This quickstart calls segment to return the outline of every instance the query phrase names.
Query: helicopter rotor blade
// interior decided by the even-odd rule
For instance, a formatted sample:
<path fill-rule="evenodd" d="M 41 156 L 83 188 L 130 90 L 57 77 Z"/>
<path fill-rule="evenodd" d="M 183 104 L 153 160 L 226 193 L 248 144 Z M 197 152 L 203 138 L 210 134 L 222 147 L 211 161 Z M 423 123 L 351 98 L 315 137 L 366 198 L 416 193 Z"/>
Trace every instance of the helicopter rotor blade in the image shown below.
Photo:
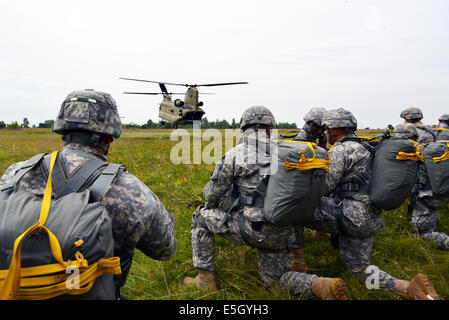
<path fill-rule="evenodd" d="M 164 92 L 166 93 L 160 92 L 155 93 L 153 92 L 122 92 L 125 94 L 134 94 L 151 95 L 167 95 L 165 94 L 169 95 L 180 94 L 184 95 L 186 93 L 174 93 Z"/>
<path fill-rule="evenodd" d="M 244 84 L 248 84 L 248 82 L 232 82 L 228 83 L 219 83 L 209 84 L 205 84 L 193 85 L 194 87 L 205 86 L 218 86 L 231 85 Z"/>
<path fill-rule="evenodd" d="M 144 80 L 140 79 L 126 78 L 120 78 L 118 79 L 128 80 L 137 81 L 153 83 L 163 84 L 174 85 L 180 86 L 184 86 L 188 87 L 190 85 L 186 84 L 172 83 L 157 81 Z"/>

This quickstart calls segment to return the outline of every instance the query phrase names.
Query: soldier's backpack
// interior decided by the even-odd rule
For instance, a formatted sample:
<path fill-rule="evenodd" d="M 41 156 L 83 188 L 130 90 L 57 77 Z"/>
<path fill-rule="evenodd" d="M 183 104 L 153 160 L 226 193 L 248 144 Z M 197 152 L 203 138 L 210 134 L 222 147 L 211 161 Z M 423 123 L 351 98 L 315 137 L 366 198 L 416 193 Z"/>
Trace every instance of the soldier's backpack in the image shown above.
<path fill-rule="evenodd" d="M 341 198 L 350 197 L 355 194 L 362 193 L 368 194 L 372 205 L 378 209 L 393 210 L 399 207 L 410 196 L 417 179 L 418 169 L 418 163 L 422 158 L 419 153 L 418 144 L 414 141 L 398 137 L 392 137 L 387 131 L 385 133 L 373 138 L 351 137 L 344 138 L 340 141 L 353 141 L 361 143 L 371 154 L 370 159 L 364 171 L 359 173 L 356 179 L 337 186 L 336 191 Z"/>
<path fill-rule="evenodd" d="M 269 176 L 264 203 L 264 216 L 267 221 L 277 225 L 299 224 L 313 219 L 313 214 L 325 190 L 325 177 L 330 163 L 327 151 L 314 143 L 301 141 L 296 141 L 284 139 L 279 139 L 272 150 L 278 150 L 271 153 L 271 159 L 277 161 L 274 168 L 276 171 Z"/>
<path fill-rule="evenodd" d="M 57 297 L 65 299 L 115 299 L 113 275 L 121 273 L 119 257 L 113 257 L 114 245 L 110 220 L 101 199 L 106 192 L 121 166 L 94 160 L 81 167 L 66 182 L 64 177 L 56 173 L 61 169 L 56 150 L 50 157 L 40 154 L 26 161 L 14 177 L 12 183 L 0 191 L 0 299 L 48 299 Z M 48 180 L 43 198 L 28 192 L 16 190 L 16 183 L 37 164 L 42 165 L 49 161 Z M 52 200 L 52 185 L 55 189 L 57 196 Z"/>
<path fill-rule="evenodd" d="M 411 194 L 413 187 L 416 183 L 418 176 L 418 162 L 422 160 L 417 143 L 411 140 L 387 135 L 382 137 L 381 141 L 376 145 L 374 157 L 372 163 L 372 168 L 371 179 L 369 189 L 369 196 L 373 206 L 379 209 L 389 210 L 393 210 L 401 206 L 403 203 Z"/>

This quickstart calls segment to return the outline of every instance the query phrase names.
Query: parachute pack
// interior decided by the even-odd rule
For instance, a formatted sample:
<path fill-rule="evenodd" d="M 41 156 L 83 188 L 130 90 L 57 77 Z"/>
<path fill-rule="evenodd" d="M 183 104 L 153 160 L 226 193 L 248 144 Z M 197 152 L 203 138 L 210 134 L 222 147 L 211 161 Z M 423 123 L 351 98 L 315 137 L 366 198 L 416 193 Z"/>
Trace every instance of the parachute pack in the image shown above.
<path fill-rule="evenodd" d="M 119 258 L 113 256 L 114 244 L 110 219 L 104 206 L 100 201 L 122 166 L 94 160 L 79 168 L 67 181 L 57 173 L 61 165 L 57 160 L 58 150 L 49 155 L 39 154 L 28 160 L 16 173 L 11 184 L 0 191 L 0 299 L 48 299 L 61 296 L 65 299 L 115 299 L 113 275 L 121 273 Z M 43 198 L 28 192 L 16 190 L 16 184 L 24 175 L 38 164 L 48 168 L 48 179 Z M 56 192 L 56 197 L 52 200 L 52 186 Z"/>
<path fill-rule="evenodd" d="M 417 181 L 418 169 L 418 163 L 422 158 L 419 153 L 418 145 L 415 141 L 403 138 L 386 135 L 381 138 L 375 149 L 375 154 L 372 163 L 372 171 L 369 192 L 370 200 L 375 208 L 387 210 L 393 210 L 399 207 L 411 194 L 413 187 Z"/>
<path fill-rule="evenodd" d="M 435 142 L 424 144 L 422 153 L 432 189 L 432 192 L 438 196 L 449 196 L 449 129 L 436 128 L 438 131 Z"/>
<path fill-rule="evenodd" d="M 327 151 L 314 143 L 301 141 L 296 141 L 285 139 L 278 139 L 276 145 L 277 153 L 271 155 L 273 160 L 277 160 L 276 171 L 269 176 L 264 203 L 264 216 L 266 220 L 274 224 L 279 225 L 297 224 L 312 220 L 314 212 L 323 194 L 325 187 L 325 177 L 330 163 Z"/>

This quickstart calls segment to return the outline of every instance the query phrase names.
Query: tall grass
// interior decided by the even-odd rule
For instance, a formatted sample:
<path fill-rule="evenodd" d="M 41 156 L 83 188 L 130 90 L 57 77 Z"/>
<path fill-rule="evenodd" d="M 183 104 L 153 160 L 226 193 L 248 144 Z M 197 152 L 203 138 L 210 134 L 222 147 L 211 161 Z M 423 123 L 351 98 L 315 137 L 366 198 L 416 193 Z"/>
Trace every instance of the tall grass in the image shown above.
<path fill-rule="evenodd" d="M 172 164 L 169 157 L 171 147 L 177 143 L 169 139 L 170 130 L 125 130 L 122 136 L 113 142 L 108 157 L 109 161 L 123 164 L 155 193 L 176 219 L 175 230 L 177 241 L 177 252 L 171 260 L 162 262 L 153 260 L 136 250 L 132 267 L 126 284 L 121 293 L 131 299 L 152 299 L 156 300 L 183 299 L 306 299 L 302 297 L 295 297 L 277 287 L 270 290 L 263 289 L 259 274 L 255 250 L 248 247 L 238 246 L 216 236 L 217 283 L 219 291 L 212 293 L 184 287 L 182 281 L 184 277 L 197 274 L 192 265 L 192 254 L 190 240 L 190 224 L 191 216 L 197 206 L 202 203 L 202 191 L 212 171 L 214 165 Z M 383 270 L 398 278 L 410 280 L 419 272 L 425 272 L 433 282 L 439 294 L 445 299 L 449 299 L 449 252 L 439 248 L 434 244 L 415 238 L 405 204 L 397 210 L 384 212 L 385 228 L 376 235 L 371 262 Z M 348 298 L 353 299 L 386 299 L 390 300 L 405 299 L 400 295 L 395 293 L 366 289 L 364 280 L 355 278 L 345 271 L 340 261 L 339 252 L 331 247 L 329 239 L 314 237 L 312 231 L 306 229 L 306 259 L 310 272 L 322 276 L 343 278 L 348 286 Z M 25 160 L 37 153 L 50 152 L 63 146 L 59 135 L 51 133 L 49 129 L 24 129 L 22 130 L 0 130 L 0 173 L 4 171 L 13 162 Z M 449 234 L 449 209 L 439 211 L 438 230 Z"/>

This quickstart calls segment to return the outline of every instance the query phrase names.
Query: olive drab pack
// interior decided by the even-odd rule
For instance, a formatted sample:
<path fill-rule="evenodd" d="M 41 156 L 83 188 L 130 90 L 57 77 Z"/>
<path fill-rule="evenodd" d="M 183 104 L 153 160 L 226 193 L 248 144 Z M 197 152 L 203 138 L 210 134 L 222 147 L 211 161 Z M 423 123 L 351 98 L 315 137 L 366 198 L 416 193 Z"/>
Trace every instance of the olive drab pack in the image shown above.
<path fill-rule="evenodd" d="M 424 158 L 425 165 L 430 181 L 432 189 L 432 192 L 438 196 L 449 196 L 449 141 L 445 140 L 442 140 L 429 143 L 424 145 L 422 153 Z"/>
<path fill-rule="evenodd" d="M 375 148 L 375 153 L 372 164 L 372 170 L 369 192 L 370 200 L 375 208 L 387 210 L 393 210 L 399 207 L 410 196 L 418 176 L 418 162 L 422 160 L 417 143 L 412 140 L 387 135 L 382 138 Z"/>
<path fill-rule="evenodd" d="M 273 149 L 278 151 L 271 153 L 271 159 L 278 161 L 275 168 L 277 170 L 269 176 L 264 204 L 264 216 L 267 221 L 277 225 L 299 224 L 308 221 L 312 220 L 314 212 L 325 190 L 325 179 L 329 164 L 330 164 L 328 152 L 314 143 L 302 141 L 295 141 L 284 139 L 279 139 Z"/>
<path fill-rule="evenodd" d="M 114 244 L 110 219 L 104 206 L 100 201 L 122 166 L 98 161 L 92 161 L 81 167 L 64 184 L 58 173 L 58 150 L 49 155 L 40 154 L 30 159 L 17 171 L 12 184 L 0 191 L 0 299 L 48 299 L 58 297 L 65 299 L 115 299 L 113 275 L 121 273 L 119 258 L 113 256 Z M 37 165 L 48 165 L 48 179 L 43 198 L 29 192 L 16 190 L 16 183 L 30 170 Z M 52 187 L 56 192 L 56 197 L 52 200 Z"/>

